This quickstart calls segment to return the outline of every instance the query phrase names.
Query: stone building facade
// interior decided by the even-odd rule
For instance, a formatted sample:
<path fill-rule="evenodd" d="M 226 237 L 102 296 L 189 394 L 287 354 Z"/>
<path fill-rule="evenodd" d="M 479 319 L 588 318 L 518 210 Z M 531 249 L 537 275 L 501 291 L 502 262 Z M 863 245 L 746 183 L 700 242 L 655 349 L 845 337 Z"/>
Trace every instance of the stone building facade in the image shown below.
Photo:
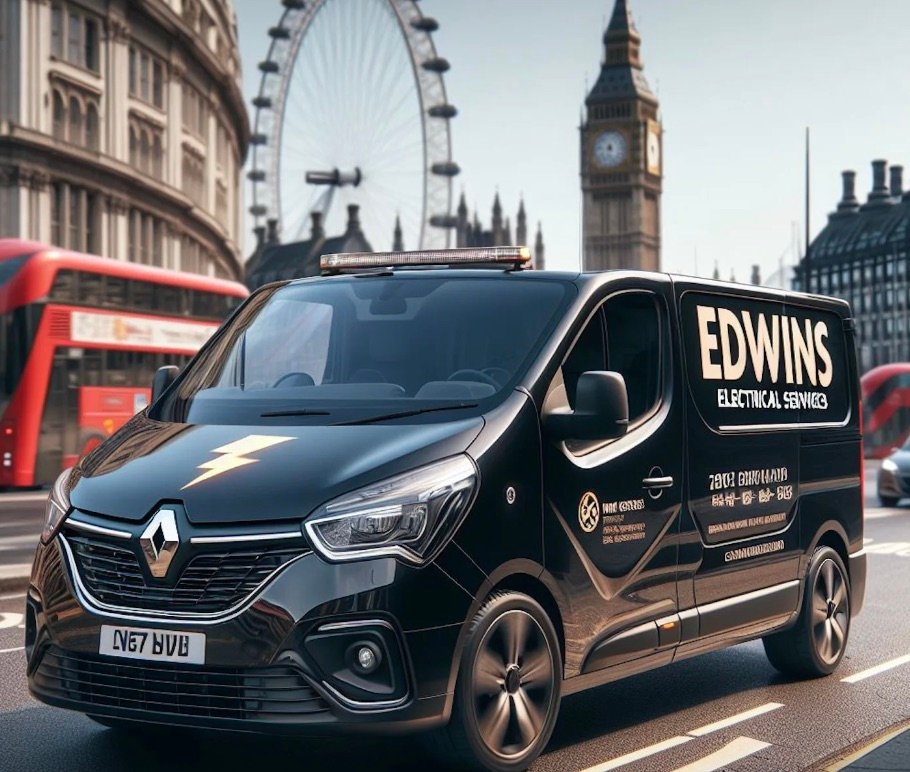
<path fill-rule="evenodd" d="M 461 195 L 456 216 L 456 246 L 460 248 L 469 247 L 510 246 L 514 245 L 531 247 L 531 267 L 540 270 L 545 268 L 545 249 L 541 224 L 538 220 L 533 248 L 529 241 L 528 223 L 523 198 L 520 202 L 515 221 L 514 240 L 511 219 L 507 216 L 503 220 L 503 211 L 498 192 L 494 196 L 489 229 L 483 226 L 476 210 L 471 219 L 464 194 Z"/>
<path fill-rule="evenodd" d="M 886 160 L 874 160 L 872 164 L 872 185 L 864 202 L 856 196 L 856 172 L 849 170 L 842 172 L 842 196 L 824 227 L 810 244 L 807 258 L 803 257 L 797 269 L 793 288 L 843 298 L 851 304 L 855 323 L 859 361 L 862 372 L 884 364 L 910 361 L 910 190 L 904 190 L 902 165 L 892 165 L 889 170 Z"/>
<path fill-rule="evenodd" d="M 242 278 L 241 233 L 243 223 L 240 179 L 249 141 L 249 122 L 243 101 L 235 16 L 230 0 L 0 0 L 0 237 L 31 239 L 72 249 L 150 265 L 234 279 Z"/>

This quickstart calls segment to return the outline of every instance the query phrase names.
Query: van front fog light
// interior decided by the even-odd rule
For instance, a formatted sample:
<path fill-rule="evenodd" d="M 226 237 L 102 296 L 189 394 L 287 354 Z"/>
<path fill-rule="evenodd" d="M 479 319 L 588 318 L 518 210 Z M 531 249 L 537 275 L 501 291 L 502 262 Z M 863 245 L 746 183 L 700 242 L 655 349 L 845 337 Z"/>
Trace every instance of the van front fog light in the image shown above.
<path fill-rule="evenodd" d="M 477 470 L 472 460 L 466 455 L 460 455 L 396 476 L 346 495 L 320 507 L 304 524 L 304 529 L 314 549 L 324 558 L 332 562 L 384 556 L 395 556 L 416 564 L 423 563 L 432 557 L 458 525 L 472 503 L 477 481 Z"/>
<path fill-rule="evenodd" d="M 365 675 L 372 673 L 378 668 L 381 661 L 381 654 L 376 646 L 370 643 L 356 644 L 356 670 Z"/>

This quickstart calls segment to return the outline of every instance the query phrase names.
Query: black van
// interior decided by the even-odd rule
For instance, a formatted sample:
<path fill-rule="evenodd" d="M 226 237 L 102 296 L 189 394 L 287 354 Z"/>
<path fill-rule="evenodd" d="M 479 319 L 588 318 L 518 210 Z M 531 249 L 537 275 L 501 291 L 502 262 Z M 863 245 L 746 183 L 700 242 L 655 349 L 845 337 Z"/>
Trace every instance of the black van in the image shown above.
<path fill-rule="evenodd" d="M 179 375 L 165 368 L 156 377 L 153 403 L 60 479 L 53 488 L 27 599 L 26 646 L 30 691 L 47 704 L 83 711 L 107 725 L 165 724 L 275 732 L 433 732 L 448 758 L 461 768 L 522 769 L 546 747 L 562 696 L 741 641 L 762 638 L 772 666 L 808 678 L 835 670 L 864 595 L 861 434 L 853 325 L 848 304 L 838 300 L 653 273 L 625 271 L 584 274 L 526 271 L 527 249 L 498 249 L 332 256 L 323 261 L 327 277 L 272 284 L 253 294 Z"/>

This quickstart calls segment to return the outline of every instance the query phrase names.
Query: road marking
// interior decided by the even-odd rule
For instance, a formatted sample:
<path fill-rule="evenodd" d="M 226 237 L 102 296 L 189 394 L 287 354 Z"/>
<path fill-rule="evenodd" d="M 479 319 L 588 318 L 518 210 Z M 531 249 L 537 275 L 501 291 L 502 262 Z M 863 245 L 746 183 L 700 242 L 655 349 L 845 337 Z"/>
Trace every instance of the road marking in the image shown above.
<path fill-rule="evenodd" d="M 4 494 L 0 495 L 0 505 L 9 502 L 36 502 L 46 500 L 50 492 L 46 490 L 44 491 L 39 491 L 23 493 Z"/>
<path fill-rule="evenodd" d="M 606 772 L 673 748 L 695 739 L 775 710 L 785 706 L 780 703 L 771 702 L 734 715 L 690 731 L 683 735 L 673 737 L 668 740 L 662 741 L 595 766 L 587 768 L 581 772 Z M 750 738 L 738 738 L 747 740 Z"/>
<path fill-rule="evenodd" d="M 673 772 L 713 772 L 769 747 L 770 743 L 740 736 L 719 750 L 690 764 L 678 768 Z"/>
<path fill-rule="evenodd" d="M 22 647 L 18 647 L 6 649 L 0 649 L 0 654 L 12 653 L 15 652 L 19 651 L 23 651 L 25 647 L 21 646 Z"/>
<path fill-rule="evenodd" d="M 32 565 L 29 563 L 22 564 L 18 564 L 0 565 L 0 579 L 9 578 L 29 577 Z"/>
<path fill-rule="evenodd" d="M 606 772 L 673 748 L 688 742 L 696 738 L 688 736 L 677 736 L 667 740 L 654 744 L 633 752 L 624 755 L 599 765 L 587 768 L 581 772 Z"/>
<path fill-rule="evenodd" d="M 880 542 L 876 543 L 867 543 L 864 548 L 867 554 L 881 554 L 896 555 L 902 557 L 910 557 L 910 542 Z"/>
<path fill-rule="evenodd" d="M 728 727 L 780 708 L 784 707 L 782 703 L 770 702 L 750 710 L 742 712 L 730 717 L 704 726 L 686 733 L 694 737 L 700 737 Z"/>
<path fill-rule="evenodd" d="M 840 680 L 846 683 L 855 683 L 905 664 L 910 663 L 910 653 L 885 662 L 881 664 L 854 674 Z"/>
<path fill-rule="evenodd" d="M 908 511 L 894 508 L 888 508 L 868 507 L 864 509 L 864 516 L 865 520 L 883 519 L 901 515 L 906 515 Z"/>
<path fill-rule="evenodd" d="M 0 595 L 0 601 L 12 600 L 26 597 L 26 593 L 12 593 L 14 594 Z"/>
<path fill-rule="evenodd" d="M 39 536 L 35 534 L 27 534 L 16 536 L 0 536 L 0 550 L 8 550 L 21 549 L 22 546 L 37 546 Z"/>
<path fill-rule="evenodd" d="M 11 612 L 7 613 L 0 613 L 0 629 L 12 628 L 20 625 L 23 621 L 24 615 L 20 613 Z"/>

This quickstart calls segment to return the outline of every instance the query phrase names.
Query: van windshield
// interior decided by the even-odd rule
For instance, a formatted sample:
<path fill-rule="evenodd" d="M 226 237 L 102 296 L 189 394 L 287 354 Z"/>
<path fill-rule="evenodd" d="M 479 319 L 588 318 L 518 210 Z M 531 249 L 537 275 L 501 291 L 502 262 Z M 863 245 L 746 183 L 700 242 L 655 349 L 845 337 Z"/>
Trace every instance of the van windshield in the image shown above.
<path fill-rule="evenodd" d="M 432 277 L 400 274 L 342 278 L 284 285 L 256 294 L 189 366 L 170 393 L 152 410 L 152 417 L 168 421 L 211 424 L 360 423 L 433 413 L 439 421 L 490 408 L 518 382 L 558 321 L 570 295 L 571 282 L 545 281 L 500 274 L 490 277 Z"/>

